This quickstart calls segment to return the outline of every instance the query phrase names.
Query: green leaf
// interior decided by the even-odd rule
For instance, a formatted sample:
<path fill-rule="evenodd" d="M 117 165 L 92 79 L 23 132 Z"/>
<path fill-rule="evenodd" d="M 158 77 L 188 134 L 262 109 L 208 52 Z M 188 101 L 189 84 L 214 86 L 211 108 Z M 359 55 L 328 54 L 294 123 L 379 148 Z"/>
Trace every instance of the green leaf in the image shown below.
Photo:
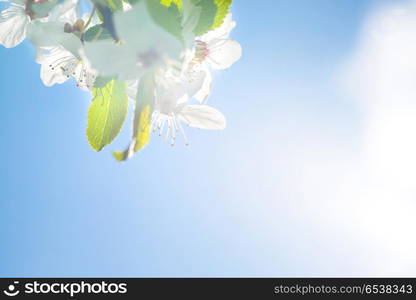
<path fill-rule="evenodd" d="M 192 0 L 194 4 L 195 5 L 201 8 L 201 11 L 199 20 L 194 30 L 195 35 L 199 36 L 204 34 L 209 31 L 212 27 L 214 23 L 217 12 L 217 5 L 216 5 L 214 0 Z"/>
<path fill-rule="evenodd" d="M 121 0 L 107 0 L 105 1 L 107 5 L 113 12 L 122 11 L 123 9 L 123 1 Z"/>
<path fill-rule="evenodd" d="M 94 5 L 98 17 L 102 23 L 101 26 L 106 29 L 113 39 L 117 41 L 118 39 L 115 28 L 113 20 L 113 14 L 118 11 L 122 11 L 123 7 L 123 2 L 120 0 L 114 0 L 115 2 L 110 3 L 109 4 L 107 0 L 91 0 Z"/>
<path fill-rule="evenodd" d="M 132 5 L 133 5 L 140 1 L 141 0 L 126 0 L 126 2 Z"/>
<path fill-rule="evenodd" d="M 129 156 L 128 158 L 128 152 L 129 154 L 128 150 L 124 151 L 113 151 L 113 156 L 117 161 L 122 162 L 128 160 Z"/>
<path fill-rule="evenodd" d="M 155 21 L 166 30 L 171 33 L 180 38 L 181 25 L 180 24 L 181 14 L 183 7 L 182 0 L 160 0 L 159 2 L 152 0 L 128 0 L 132 5 L 140 1 L 147 1 L 151 13 Z M 232 0 L 190 0 L 193 4 L 201 9 L 200 18 L 194 30 L 195 35 L 199 36 L 204 34 L 211 30 L 218 28 L 222 25 L 232 3 Z"/>
<path fill-rule="evenodd" d="M 134 153 L 144 148 L 150 140 L 151 128 L 150 128 L 155 98 L 155 92 L 154 94 L 155 84 L 153 74 L 147 74 L 140 81 L 138 87 L 135 110 L 133 120 L 133 129 L 132 140 L 129 146 L 125 151 L 117 152 L 118 151 L 113 152 L 114 158 L 118 161 L 124 161 L 132 157 Z"/>
<path fill-rule="evenodd" d="M 106 84 L 110 81 L 114 79 L 114 77 L 112 76 L 99 76 L 95 79 L 94 84 L 94 88 L 101 88 L 105 87 Z"/>
<path fill-rule="evenodd" d="M 94 150 L 99 151 L 105 146 L 111 143 L 119 133 L 125 120 L 128 106 L 128 98 L 126 94 L 126 83 L 116 80 L 111 80 L 103 88 L 93 88 L 93 101 L 90 106 L 88 113 L 87 137 L 90 145 Z"/>
<path fill-rule="evenodd" d="M 121 0 L 93 0 L 94 3 L 98 3 L 109 8 L 112 12 L 122 11 L 123 9 L 123 1 Z"/>
<path fill-rule="evenodd" d="M 182 8 L 182 0 L 161 0 L 160 3 L 161 4 L 167 7 L 170 7 L 172 4 L 173 3 L 177 6 L 180 11 Z"/>
<path fill-rule="evenodd" d="M 211 28 L 211 29 L 215 29 L 219 27 L 223 24 L 224 20 L 227 15 L 229 11 L 229 9 L 232 3 L 232 0 L 215 0 L 215 4 L 217 5 L 217 12 L 214 21 L 213 25 Z"/>
<path fill-rule="evenodd" d="M 193 4 L 201 8 L 201 12 L 199 20 L 194 32 L 198 36 L 203 35 L 209 31 L 217 28 L 222 25 L 232 3 L 232 0 L 192 0 Z"/>
<path fill-rule="evenodd" d="M 99 40 L 112 39 L 112 37 L 109 31 L 102 26 L 101 24 L 97 24 L 97 25 L 90 27 L 83 35 L 83 40 L 87 42 L 90 42 Z"/>
<path fill-rule="evenodd" d="M 149 12 L 153 19 L 157 24 L 180 40 L 183 41 L 182 33 L 181 18 L 181 14 L 178 6 L 174 5 L 170 5 L 169 7 L 162 5 L 156 1 L 152 0 L 145 0 L 149 11 Z"/>

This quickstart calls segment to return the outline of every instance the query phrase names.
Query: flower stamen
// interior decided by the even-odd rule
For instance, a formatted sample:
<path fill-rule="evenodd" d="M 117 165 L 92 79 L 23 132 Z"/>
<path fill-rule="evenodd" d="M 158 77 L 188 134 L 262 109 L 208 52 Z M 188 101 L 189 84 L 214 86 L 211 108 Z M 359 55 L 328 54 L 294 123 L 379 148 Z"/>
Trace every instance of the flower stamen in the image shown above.
<path fill-rule="evenodd" d="M 189 141 L 182 126 L 174 113 L 172 113 L 169 115 L 161 113 L 158 111 L 154 111 L 151 124 L 151 131 L 154 132 L 158 131 L 158 135 L 162 137 L 165 141 L 170 140 L 171 144 L 169 145 L 174 146 L 176 143 L 177 133 L 180 132 L 185 142 L 185 145 L 188 146 L 189 145 Z M 164 132 L 165 128 L 166 130 L 165 135 Z"/>

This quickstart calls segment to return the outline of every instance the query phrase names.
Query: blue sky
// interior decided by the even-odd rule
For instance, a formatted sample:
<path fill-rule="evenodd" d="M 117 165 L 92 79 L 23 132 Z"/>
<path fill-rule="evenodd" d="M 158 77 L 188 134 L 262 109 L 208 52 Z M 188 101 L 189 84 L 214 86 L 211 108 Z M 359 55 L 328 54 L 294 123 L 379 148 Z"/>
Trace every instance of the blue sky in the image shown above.
<path fill-rule="evenodd" d="M 227 116 L 227 129 L 218 133 L 187 129 L 191 144 L 188 148 L 179 144 L 173 148 L 155 136 L 149 146 L 128 163 L 120 164 L 111 159 L 111 150 L 123 149 L 127 145 L 129 124 L 117 141 L 98 154 L 90 149 L 85 137 L 85 125 L 90 95 L 76 89 L 73 83 L 48 88 L 42 85 L 32 47 L 27 42 L 13 49 L 0 48 L 1 107 L 0 134 L 2 138 L 0 178 L 0 276 L 7 276 L 349 276 L 414 274 L 414 259 L 404 267 L 394 257 L 410 258 L 404 249 L 413 249 L 414 244 L 382 237 L 385 229 L 376 227 L 387 219 L 382 211 L 372 210 L 363 215 L 356 213 L 358 194 L 362 194 L 355 184 L 346 181 L 356 193 L 343 192 L 344 175 L 363 174 L 358 167 L 367 139 L 365 106 L 357 104 L 356 93 L 348 90 L 343 83 L 348 67 L 358 51 L 363 29 L 369 17 L 388 1 L 310 0 L 264 0 L 254 4 L 248 1 L 235 1 L 232 10 L 238 25 L 232 35 L 243 47 L 243 58 L 229 70 L 216 74 L 211 103 Z M 400 209 L 395 218 L 407 218 Z M 385 246 L 392 241 L 397 242 L 397 247 Z M 412 202 L 408 211 L 415 211 Z M 404 190 L 414 185 L 410 181 Z M 372 256 L 377 249 L 381 254 Z M 406 4 L 410 1 L 395 1 Z"/>

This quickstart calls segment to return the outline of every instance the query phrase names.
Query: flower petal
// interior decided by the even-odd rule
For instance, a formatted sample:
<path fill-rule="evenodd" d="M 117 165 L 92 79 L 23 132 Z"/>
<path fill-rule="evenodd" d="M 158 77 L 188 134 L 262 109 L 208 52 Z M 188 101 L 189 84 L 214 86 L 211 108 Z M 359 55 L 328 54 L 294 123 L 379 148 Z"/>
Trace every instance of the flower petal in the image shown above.
<path fill-rule="evenodd" d="M 233 14 L 229 13 L 224 20 L 223 24 L 218 28 L 210 31 L 202 36 L 201 36 L 200 40 L 208 43 L 212 40 L 217 39 L 228 39 L 229 36 L 231 32 L 236 25 L 236 24 L 232 19 L 232 15 Z"/>
<path fill-rule="evenodd" d="M 225 118 L 221 112 L 214 108 L 209 106 L 203 105 L 185 105 L 178 113 L 178 118 L 187 124 L 192 127 L 203 129 L 212 130 L 223 130 L 226 126 L 226 122 Z"/>
<path fill-rule="evenodd" d="M 206 75 L 206 73 L 202 71 L 197 71 L 192 73 L 191 73 L 183 79 L 184 86 L 187 94 L 189 98 L 193 98 L 196 93 L 201 89 L 205 79 Z"/>
<path fill-rule="evenodd" d="M 24 40 L 26 36 L 27 24 L 29 23 L 29 19 L 22 8 L 17 6 L 13 6 L 8 8 L 0 13 L 0 44 L 7 48 L 11 48 L 16 46 Z"/>
<path fill-rule="evenodd" d="M 70 53 L 61 48 L 55 48 L 50 50 L 45 50 L 39 49 L 37 57 L 37 62 L 41 64 L 41 68 L 40 75 L 42 82 L 47 86 L 51 86 L 57 84 L 61 84 L 67 80 L 68 78 L 64 73 L 62 68 L 66 68 L 72 61 L 73 64 L 75 57 Z"/>
<path fill-rule="evenodd" d="M 212 77 L 211 73 L 208 69 L 207 67 L 200 72 L 204 72 L 205 74 L 204 79 L 203 77 L 203 82 L 200 88 L 193 96 L 193 97 L 201 103 L 206 103 L 211 92 L 212 86 Z"/>
<path fill-rule="evenodd" d="M 34 46 L 39 47 L 52 47 L 63 46 L 66 50 L 70 51 L 73 55 L 79 58 L 79 51 L 82 47 L 82 43 L 78 37 L 74 34 L 64 32 L 64 23 L 60 22 L 32 22 L 28 25 L 27 32 L 27 36 Z"/>
<path fill-rule="evenodd" d="M 160 111 L 165 112 L 169 112 L 173 111 L 175 107 L 179 104 L 183 104 L 188 100 L 187 91 L 185 85 L 181 82 L 174 80 L 171 78 L 160 78 L 157 83 L 156 88 L 156 106 Z"/>
<path fill-rule="evenodd" d="M 155 56 L 166 56 L 177 60 L 180 56 L 182 48 L 181 43 L 175 36 L 165 30 L 154 21 L 150 14 L 145 1 L 140 1 L 138 4 L 134 5 L 132 9 L 123 13 L 118 13 L 114 15 L 114 21 L 117 32 L 119 36 L 127 45 L 135 50 L 135 56 L 139 53 L 145 55 L 150 53 Z"/>
<path fill-rule="evenodd" d="M 242 50 L 241 45 L 237 42 L 233 40 L 212 40 L 208 48 L 210 52 L 206 59 L 207 59 L 212 68 L 219 70 L 228 68 L 242 57 Z"/>
<path fill-rule="evenodd" d="M 53 8 L 51 12 L 49 14 L 49 18 L 47 18 L 51 21 L 58 21 L 71 24 L 72 26 L 77 20 L 77 6 L 78 0 L 66 0 L 62 2 L 64 3 L 59 4 Z"/>
<path fill-rule="evenodd" d="M 117 44 L 112 41 L 103 40 L 90 43 L 85 43 L 84 50 L 85 48 L 85 53 L 93 68 L 98 71 L 101 76 L 110 76 L 119 75 L 119 79 L 123 80 L 136 79 L 142 75 L 142 69 L 137 64 L 134 53 L 131 53 L 131 49 L 125 45 L 121 45 Z M 109 62 L 109 57 L 115 57 L 118 59 L 113 59 Z"/>

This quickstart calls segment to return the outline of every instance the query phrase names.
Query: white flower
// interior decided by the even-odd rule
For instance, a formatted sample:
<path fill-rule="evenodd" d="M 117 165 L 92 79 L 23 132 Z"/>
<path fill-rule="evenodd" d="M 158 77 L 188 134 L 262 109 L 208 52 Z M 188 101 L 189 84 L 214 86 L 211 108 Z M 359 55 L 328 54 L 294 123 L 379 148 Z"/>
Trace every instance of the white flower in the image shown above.
<path fill-rule="evenodd" d="M 60 84 L 72 77 L 77 83 L 77 87 L 87 91 L 91 89 L 97 76 L 97 72 L 92 69 L 84 54 L 82 43 L 78 37 L 71 32 L 75 32 L 79 34 L 87 28 L 83 28 L 89 18 L 89 26 L 93 26 L 95 22 L 91 22 L 90 15 L 85 15 L 82 19 L 78 19 L 75 5 L 71 5 L 70 1 L 56 13 L 61 16 L 58 19 L 61 24 L 54 28 L 60 28 L 60 35 L 68 35 L 69 37 L 62 38 L 56 47 L 38 47 L 36 62 L 41 64 L 41 79 L 46 86 L 51 86 L 55 84 Z M 50 45 L 47 41 L 42 45 Z M 66 12 L 61 15 L 58 13 L 64 11 Z M 46 30 L 43 26 L 41 30 Z"/>
<path fill-rule="evenodd" d="M 64 18 L 70 6 L 74 6 L 78 0 L 66 0 L 61 4 L 55 6 L 57 0 L 0 0 L 3 2 L 7 2 L 11 5 L 0 13 L 0 44 L 8 48 L 14 47 L 21 43 L 34 30 L 36 34 L 36 24 L 41 24 L 49 29 L 37 35 L 38 39 L 50 39 L 55 33 L 55 31 L 51 31 L 51 23 L 45 21 L 61 21 L 62 17 Z"/>
<path fill-rule="evenodd" d="M 198 100 L 199 102 L 204 104 L 206 103 L 211 92 L 212 86 L 212 76 L 210 70 L 206 67 L 202 67 L 200 71 L 201 75 L 199 76 L 203 76 L 203 81 L 199 90 L 195 93 L 194 98 Z"/>
<path fill-rule="evenodd" d="M 193 81 L 198 87 L 199 85 L 199 90 L 196 90 L 192 97 L 202 103 L 206 103 L 209 96 L 211 92 L 212 82 L 212 76 L 210 71 L 206 64 L 195 64 L 191 62 L 184 67 L 184 71 L 181 75 L 182 80 L 192 83 Z"/>
<path fill-rule="evenodd" d="M 216 69 L 225 69 L 229 67 L 239 59 L 240 59 L 242 53 L 240 44 L 233 40 L 229 39 L 230 33 L 236 24 L 232 19 L 232 15 L 228 14 L 223 23 L 220 27 L 207 33 L 196 40 L 193 51 L 188 51 L 185 58 L 181 76 L 187 78 L 188 81 L 193 81 L 197 76 L 202 82 L 199 92 L 198 90 L 193 97 L 203 104 L 207 102 L 208 97 L 211 92 L 212 82 L 212 76 L 209 67 Z M 198 11 L 192 11 L 193 7 L 189 4 L 189 9 L 192 14 L 200 15 Z M 186 11 L 184 6 L 184 13 Z"/>
<path fill-rule="evenodd" d="M 46 18 L 33 20 L 28 26 L 27 31 L 27 37 L 35 47 L 52 47 L 63 46 L 69 51 L 76 55 L 81 46 L 81 42 L 78 36 L 77 36 L 71 32 L 66 32 L 66 26 L 73 25 L 78 21 L 77 16 L 77 8 L 78 0 L 64 0 L 63 2 L 55 6 L 49 13 Z"/>
<path fill-rule="evenodd" d="M 232 19 L 232 15 L 228 14 L 223 23 L 220 27 L 207 33 L 196 40 L 194 64 L 202 63 L 204 62 L 214 69 L 227 69 L 238 60 L 241 58 L 242 52 L 240 44 L 233 40 L 229 39 L 229 35 L 236 24 Z"/>
<path fill-rule="evenodd" d="M 166 78 L 171 78 L 186 87 L 188 97 L 193 98 L 197 100 L 201 103 L 205 104 L 208 97 L 211 91 L 212 79 L 212 75 L 208 68 L 204 65 L 190 69 L 189 68 L 188 64 L 185 63 L 183 68 L 179 70 L 175 68 L 170 68 L 162 70 L 159 70 L 159 77 Z M 134 80 L 127 80 L 127 94 L 130 99 L 136 99 L 137 91 L 139 80 L 138 79 Z"/>
<path fill-rule="evenodd" d="M 168 65 L 170 60 L 174 60 L 179 59 L 182 49 L 181 42 L 173 35 L 155 23 L 149 11 L 147 1 L 141 1 L 126 12 L 120 12 L 114 15 L 114 22 L 117 34 L 120 39 L 119 44 L 112 41 L 98 41 L 85 44 L 86 53 L 91 62 L 93 67 L 99 71 L 101 75 L 106 76 L 118 75 L 119 78 L 124 80 L 140 78 L 144 72 L 162 67 Z"/>
<path fill-rule="evenodd" d="M 92 69 L 84 56 L 83 56 L 81 51 L 80 56 L 75 56 L 61 46 L 57 47 L 38 50 L 37 61 L 41 66 L 41 79 L 46 86 L 51 86 L 55 84 L 60 84 L 71 78 L 75 79 L 77 83 L 77 87 L 87 91 L 92 89 L 97 75 L 96 71 Z"/>
<path fill-rule="evenodd" d="M 152 122 L 151 127 L 154 132 L 158 131 L 160 136 L 164 136 L 166 140 L 170 140 L 172 147 L 175 143 L 177 134 L 181 133 L 187 146 L 189 143 L 181 123 L 184 123 L 191 127 L 202 129 L 215 130 L 219 130 L 224 129 L 226 125 L 226 121 L 222 113 L 212 107 L 205 105 L 193 105 L 187 104 L 188 100 L 193 96 L 194 91 L 200 89 L 194 85 L 185 84 L 169 78 L 170 79 L 159 79 L 156 88 L 155 96 L 156 94 L 155 109 L 152 118 Z"/>
<path fill-rule="evenodd" d="M 0 44 L 7 48 L 11 48 L 16 46 L 22 42 L 26 38 L 27 26 L 30 22 L 30 17 L 25 8 L 25 0 L 10 0 L 9 2 L 11 6 L 4 10 L 0 14 Z"/>

